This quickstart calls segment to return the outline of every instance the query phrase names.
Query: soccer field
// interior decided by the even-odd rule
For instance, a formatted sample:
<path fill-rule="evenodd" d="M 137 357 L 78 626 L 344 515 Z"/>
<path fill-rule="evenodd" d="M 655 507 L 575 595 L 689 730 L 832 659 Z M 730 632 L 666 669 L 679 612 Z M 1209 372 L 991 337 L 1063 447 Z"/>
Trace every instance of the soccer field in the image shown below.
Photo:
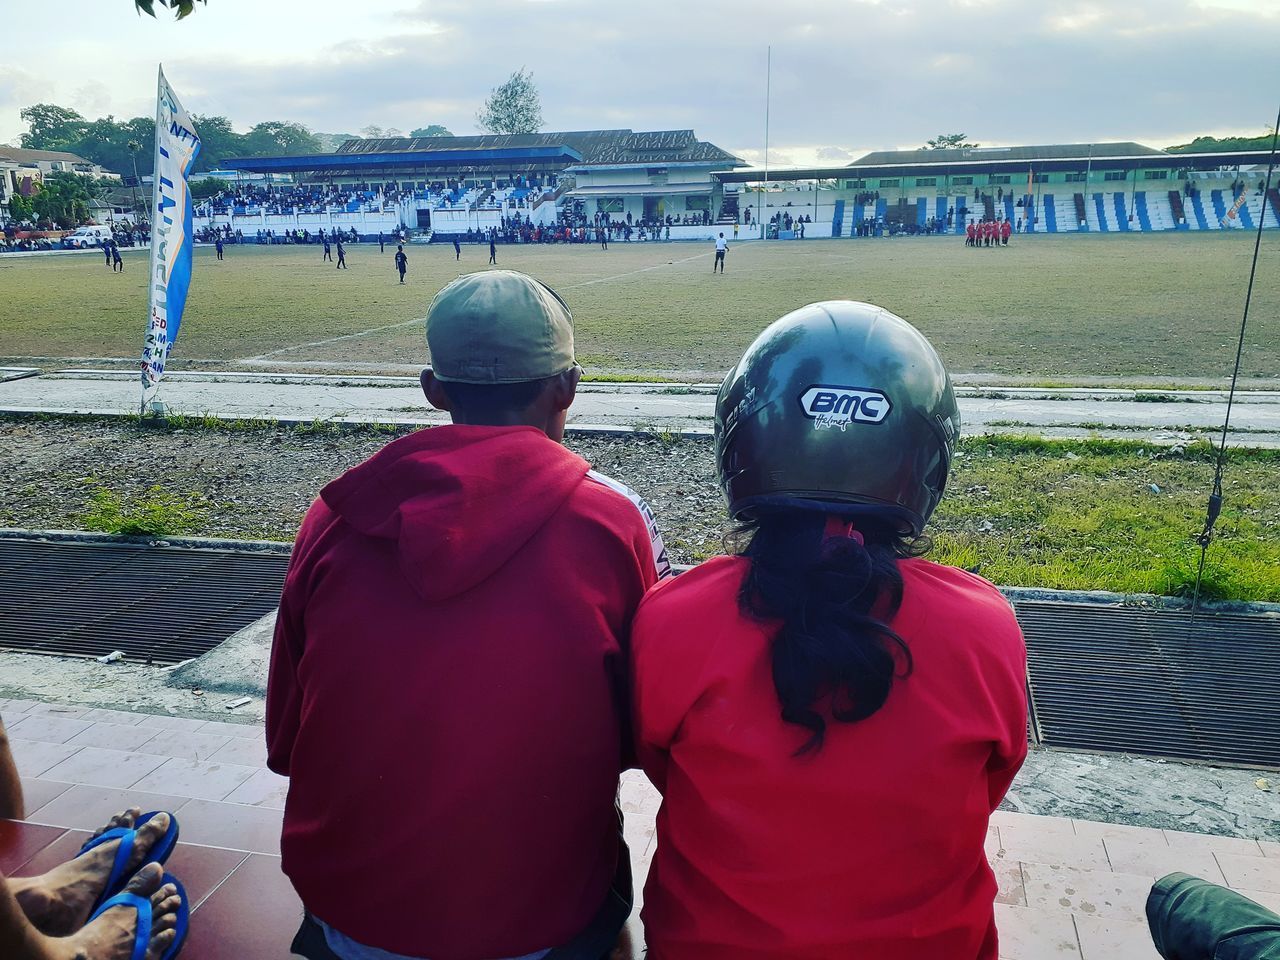
<path fill-rule="evenodd" d="M 1223 379 L 1230 372 L 1253 246 L 1251 234 L 1094 235 L 1014 238 L 1007 250 L 967 249 L 959 238 L 910 238 L 733 244 L 724 276 L 712 276 L 710 243 L 613 243 L 606 252 L 594 245 L 498 247 L 498 265 L 544 279 L 567 299 L 577 319 L 579 354 L 590 372 L 718 379 L 766 323 L 807 302 L 837 298 L 869 300 L 897 312 L 926 331 L 953 371 L 1046 379 L 1107 376 Z M 408 283 L 397 284 L 390 246 L 380 255 L 375 244 L 349 245 L 346 272 L 322 261 L 319 247 L 229 246 L 221 263 L 210 248 L 198 248 L 190 297 L 170 369 L 247 368 L 307 371 L 395 371 L 427 361 L 420 322 L 435 291 L 459 274 L 486 268 L 487 247 L 467 246 L 456 263 L 451 245 L 410 246 Z M 113 275 L 97 254 L 0 260 L 0 356 L 10 363 L 36 357 L 72 362 L 101 358 L 133 359 L 140 353 L 145 315 L 145 252 L 125 252 L 125 273 Z M 1264 236 L 1243 373 L 1248 378 L 1280 376 L 1280 234 Z"/>

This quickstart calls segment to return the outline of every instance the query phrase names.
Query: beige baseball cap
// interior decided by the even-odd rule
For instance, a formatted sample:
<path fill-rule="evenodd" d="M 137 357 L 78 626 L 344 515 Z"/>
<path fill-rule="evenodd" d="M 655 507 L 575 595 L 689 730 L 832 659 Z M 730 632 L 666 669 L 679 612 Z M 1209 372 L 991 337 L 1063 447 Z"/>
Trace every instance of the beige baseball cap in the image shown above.
<path fill-rule="evenodd" d="M 426 320 L 426 336 L 433 372 L 440 381 L 482 384 L 516 383 L 544 379 L 565 372 L 575 364 L 572 314 L 566 304 L 554 291 L 538 280 L 514 271 L 492 270 L 462 276 L 441 289 L 430 305 Z"/>

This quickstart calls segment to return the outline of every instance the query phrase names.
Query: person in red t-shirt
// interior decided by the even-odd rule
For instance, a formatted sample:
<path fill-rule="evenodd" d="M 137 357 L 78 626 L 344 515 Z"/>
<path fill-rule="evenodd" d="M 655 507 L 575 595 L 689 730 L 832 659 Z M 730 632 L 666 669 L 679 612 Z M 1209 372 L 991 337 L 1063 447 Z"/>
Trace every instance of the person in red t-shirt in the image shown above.
<path fill-rule="evenodd" d="M 630 632 L 638 759 L 663 796 L 643 912 L 650 960 L 996 960 L 995 879 L 983 851 L 990 819 L 1026 756 L 1026 650 L 1012 607 L 994 586 L 971 573 L 922 560 L 921 533 L 944 491 L 960 420 L 949 376 L 928 341 L 908 323 L 873 305 L 837 301 L 807 305 L 763 331 L 720 388 L 715 419 L 715 460 L 730 510 L 750 537 L 740 555 L 716 558 L 648 593 Z"/>
<path fill-rule="evenodd" d="M 1007 247 L 1012 230 L 1012 224 L 1006 219 L 1001 223 L 1002 244 Z"/>
<path fill-rule="evenodd" d="M 970 221 L 966 227 L 966 245 L 974 246 L 976 242 L 976 229 L 973 221 Z"/>
<path fill-rule="evenodd" d="M 537 959 L 556 949 L 581 958 L 608 954 L 632 908 L 630 865 L 615 806 L 619 772 L 631 757 L 624 646 L 631 618 L 646 589 L 671 569 L 650 510 L 631 490 L 597 473 L 560 443 L 579 378 L 570 310 L 550 288 L 522 274 L 498 270 L 460 277 L 438 293 L 426 314 L 426 336 L 433 366 L 421 375 L 431 405 L 449 412 L 454 423 L 402 436 L 325 487 L 302 523 L 285 580 L 273 646 L 266 704 L 268 767 L 290 779 L 283 820 L 282 865 L 308 911 L 293 950 L 307 957 L 394 960 L 395 955 L 436 960 Z"/>

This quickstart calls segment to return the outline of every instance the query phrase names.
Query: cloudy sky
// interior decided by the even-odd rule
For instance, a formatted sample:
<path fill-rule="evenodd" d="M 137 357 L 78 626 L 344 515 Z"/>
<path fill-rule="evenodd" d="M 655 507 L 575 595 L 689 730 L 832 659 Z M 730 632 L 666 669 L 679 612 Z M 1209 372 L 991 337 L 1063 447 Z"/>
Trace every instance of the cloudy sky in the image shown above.
<path fill-rule="evenodd" d="M 546 129 L 687 128 L 754 163 L 763 159 L 766 50 L 772 44 L 770 165 L 846 162 L 871 149 L 918 146 L 939 132 L 961 132 L 986 145 L 1132 139 L 1161 147 L 1202 134 L 1259 134 L 1274 121 L 1280 89 L 1280 3 L 1275 0 L 747 0 L 486 0 L 365 0 L 214 0 L 181 23 L 135 16 L 131 0 L 60 0 L 5 13 L 0 40 L 0 142 L 18 142 L 21 106 L 47 100 L 72 107 L 89 117 L 149 115 L 153 109 L 155 64 L 160 60 L 189 112 L 227 115 L 240 130 L 262 120 L 294 119 L 322 132 L 352 132 L 371 124 L 406 129 L 440 122 L 458 134 L 475 132 L 475 112 L 488 90 L 521 65 L 531 69 L 542 94 Z"/>

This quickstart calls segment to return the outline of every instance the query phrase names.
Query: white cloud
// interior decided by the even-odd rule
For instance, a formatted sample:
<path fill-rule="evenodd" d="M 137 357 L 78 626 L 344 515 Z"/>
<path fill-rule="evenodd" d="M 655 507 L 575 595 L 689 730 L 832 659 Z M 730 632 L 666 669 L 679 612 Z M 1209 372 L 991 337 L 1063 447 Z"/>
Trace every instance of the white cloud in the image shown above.
<path fill-rule="evenodd" d="M 760 0 L 601 5 L 597 0 L 488 0 L 409 0 L 356 4 L 327 0 L 218 0 L 181 23 L 132 15 L 126 0 L 60 0 L 58 32 L 31 18 L 9 18 L 0 38 L 0 142 L 17 139 L 19 107 L 38 100 L 66 103 L 87 113 L 148 114 L 154 93 L 155 51 L 164 50 L 166 72 L 190 111 L 229 116 L 240 130 L 265 119 L 295 119 L 321 131 L 357 130 L 370 124 L 408 129 L 436 121 L 459 133 L 473 132 L 475 111 L 490 88 L 521 64 L 531 69 L 542 92 L 547 129 L 629 126 L 638 129 L 686 127 L 736 153 L 761 151 L 764 137 L 765 46 L 772 43 L 771 166 L 786 156 L 801 164 L 834 162 L 820 153 L 916 145 L 941 132 L 964 131 L 983 144 L 1145 138 L 1160 146 L 1194 130 L 1254 132 L 1273 111 L 1274 50 L 1280 47 L 1280 20 L 1274 0 L 984 0 L 808 0 L 801 11 Z M 63 79 L 83 64 L 101 64 L 110 80 L 91 93 Z M 680 30 L 654 33 L 654 22 L 680 22 Z"/>

